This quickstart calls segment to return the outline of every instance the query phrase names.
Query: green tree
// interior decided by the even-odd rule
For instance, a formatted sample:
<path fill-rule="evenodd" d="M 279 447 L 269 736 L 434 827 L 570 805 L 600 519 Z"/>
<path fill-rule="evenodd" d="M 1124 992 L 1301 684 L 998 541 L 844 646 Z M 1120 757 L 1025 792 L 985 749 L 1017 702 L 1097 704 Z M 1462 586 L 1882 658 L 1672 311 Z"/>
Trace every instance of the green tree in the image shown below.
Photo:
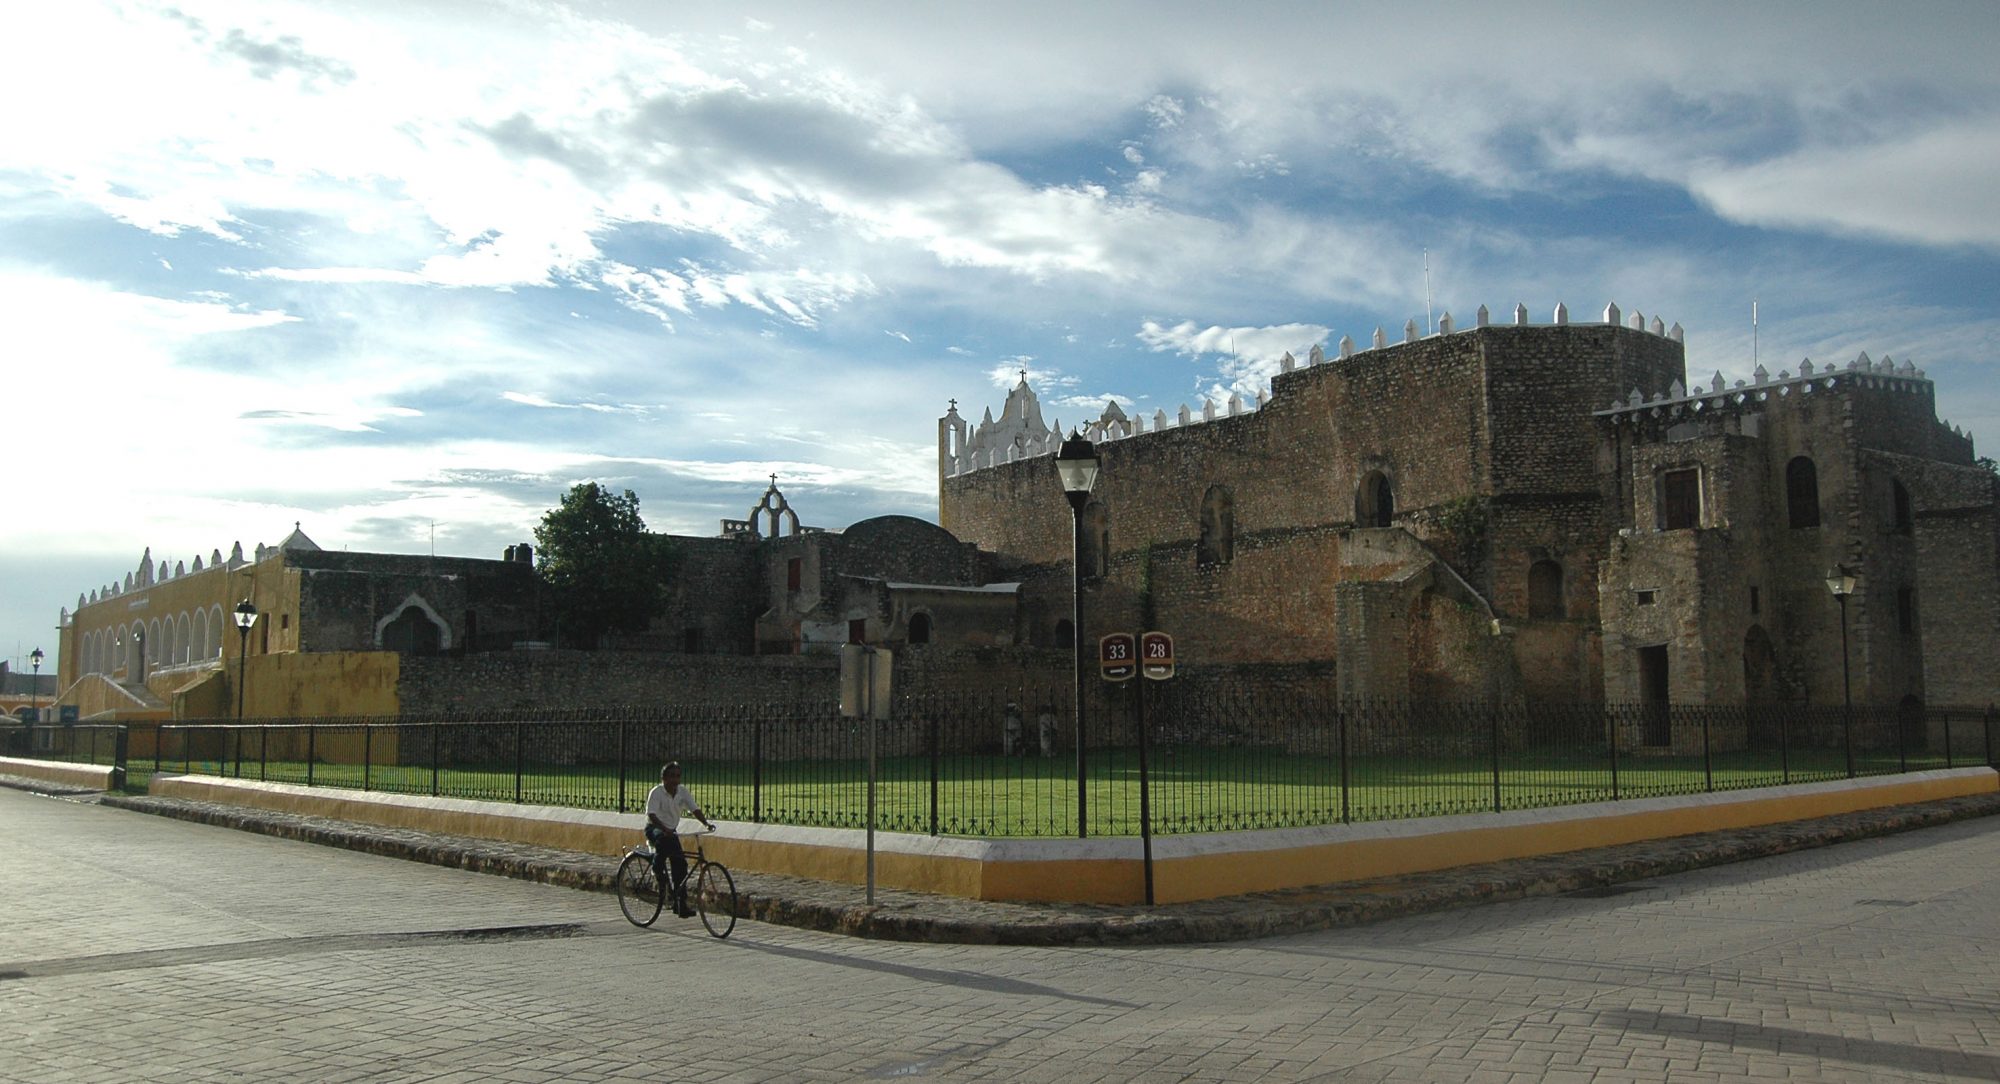
<path fill-rule="evenodd" d="M 538 548 L 538 572 L 546 585 L 559 641 L 570 647 L 596 648 L 607 632 L 642 632 L 661 609 L 667 570 L 667 541 L 647 532 L 636 495 L 629 489 L 618 495 L 592 481 L 573 486 L 558 507 L 547 512 L 534 532 Z"/>

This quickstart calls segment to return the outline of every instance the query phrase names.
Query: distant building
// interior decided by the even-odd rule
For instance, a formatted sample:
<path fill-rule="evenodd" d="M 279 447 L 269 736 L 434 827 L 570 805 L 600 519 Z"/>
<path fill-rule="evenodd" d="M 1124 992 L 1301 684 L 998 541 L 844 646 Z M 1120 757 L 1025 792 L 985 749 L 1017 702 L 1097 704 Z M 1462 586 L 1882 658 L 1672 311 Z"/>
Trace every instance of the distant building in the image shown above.
<path fill-rule="evenodd" d="M 59 684 L 55 673 L 21 673 L 10 669 L 8 661 L 0 660 L 0 714 L 17 720 L 31 718 L 34 711 L 39 708 L 46 717 L 53 714 L 48 710 L 54 703 Z"/>
<path fill-rule="evenodd" d="M 81 718 L 157 719 L 233 715 L 235 661 L 244 649 L 252 660 L 273 658 L 250 666 L 248 715 L 340 714 L 376 711 L 393 704 L 394 679 L 382 675 L 394 657 L 507 649 L 535 634 L 538 597 L 530 546 L 510 547 L 504 560 L 325 551 L 297 528 L 285 540 L 246 559 L 241 549 L 171 566 L 146 552 L 137 570 L 79 598 L 75 610 L 61 612 L 61 703 L 77 706 Z M 246 637 L 235 624 L 234 611 L 247 598 L 258 614 Z M 347 657 L 360 653 L 385 655 L 373 661 Z"/>

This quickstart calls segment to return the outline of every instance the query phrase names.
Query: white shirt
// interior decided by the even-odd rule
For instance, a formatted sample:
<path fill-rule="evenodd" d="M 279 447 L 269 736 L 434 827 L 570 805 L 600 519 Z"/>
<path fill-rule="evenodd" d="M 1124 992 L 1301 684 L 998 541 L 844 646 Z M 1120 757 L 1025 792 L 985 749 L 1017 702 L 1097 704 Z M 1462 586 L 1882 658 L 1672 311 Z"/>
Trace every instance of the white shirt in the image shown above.
<path fill-rule="evenodd" d="M 645 811 L 652 817 L 657 818 L 669 831 L 677 831 L 682 811 L 701 813 L 702 809 L 685 786 L 678 787 L 674 793 L 669 794 L 663 785 L 655 785 L 649 793 Z"/>

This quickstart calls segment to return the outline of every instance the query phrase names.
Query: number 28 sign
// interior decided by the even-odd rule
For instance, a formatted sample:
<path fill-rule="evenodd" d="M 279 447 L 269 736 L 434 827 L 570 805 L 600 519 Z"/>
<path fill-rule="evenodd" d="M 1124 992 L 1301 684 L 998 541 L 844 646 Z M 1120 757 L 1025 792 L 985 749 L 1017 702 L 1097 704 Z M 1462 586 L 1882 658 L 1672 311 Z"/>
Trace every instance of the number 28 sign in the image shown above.
<path fill-rule="evenodd" d="M 1165 680 L 1174 676 L 1175 664 L 1173 641 L 1170 634 L 1156 631 L 1144 633 L 1140 638 L 1140 663 L 1144 677 L 1154 680 Z"/>

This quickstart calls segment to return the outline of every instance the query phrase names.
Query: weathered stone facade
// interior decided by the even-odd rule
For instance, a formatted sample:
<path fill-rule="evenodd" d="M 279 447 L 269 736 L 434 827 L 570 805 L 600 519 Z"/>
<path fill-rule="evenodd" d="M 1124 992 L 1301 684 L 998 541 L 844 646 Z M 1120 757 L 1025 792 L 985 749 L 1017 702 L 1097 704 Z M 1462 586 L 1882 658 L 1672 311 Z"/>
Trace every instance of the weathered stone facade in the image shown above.
<path fill-rule="evenodd" d="M 1858 359 L 1853 366 L 1688 393 L 1681 331 L 1608 307 L 1602 323 L 1531 325 L 1518 307 L 1512 326 L 1478 325 L 1401 342 L 1284 363 L 1267 401 L 1131 419 L 1115 409 L 1085 428 L 1103 464 L 1081 524 L 1085 636 L 1150 627 L 1174 633 L 1182 665 L 1256 669 L 1277 663 L 1322 663 L 1348 695 L 1729 703 L 1772 701 L 1842 703 L 1840 612 L 1825 583 L 1828 568 L 1844 564 L 1862 584 L 1846 605 L 1855 703 L 1984 703 L 2000 694 L 1990 661 L 2000 647 L 2000 527 L 1994 474 L 1975 462 L 1969 439 L 1936 421 L 1933 384 L 1914 368 Z M 1022 643 L 1066 641 L 1072 523 L 1051 459 L 1061 435 L 1048 427 L 1024 378 L 1001 411 L 971 426 L 952 407 L 939 422 L 940 523 L 993 555 L 997 576 L 1022 582 Z M 1787 473 L 1803 457 L 1816 469 L 1815 513 L 1792 525 Z"/>

